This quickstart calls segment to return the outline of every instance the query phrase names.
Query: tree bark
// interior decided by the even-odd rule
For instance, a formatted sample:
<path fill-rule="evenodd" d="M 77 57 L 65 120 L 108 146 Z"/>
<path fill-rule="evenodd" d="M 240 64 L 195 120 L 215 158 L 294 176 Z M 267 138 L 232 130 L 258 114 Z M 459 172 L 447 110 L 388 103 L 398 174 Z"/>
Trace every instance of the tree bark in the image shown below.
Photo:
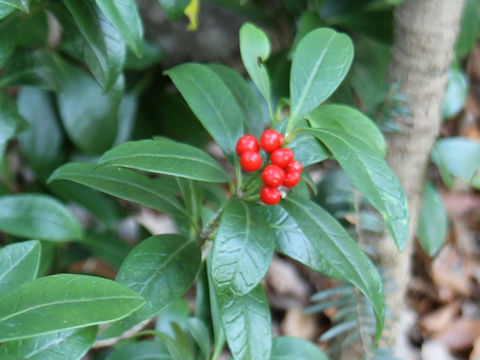
<path fill-rule="evenodd" d="M 407 286 L 410 278 L 411 258 L 421 199 L 430 153 L 441 126 L 441 108 L 447 81 L 447 71 L 452 61 L 454 45 L 458 34 L 464 0 L 405 0 L 396 11 L 394 27 L 395 33 L 390 70 L 390 81 L 400 83 L 400 90 L 409 100 L 410 116 L 395 119 L 403 131 L 387 136 L 388 153 L 386 159 L 398 177 L 408 196 L 410 216 L 408 243 L 403 252 L 399 254 L 390 236 L 374 237 L 370 236 L 364 241 L 376 248 L 378 253 L 379 265 L 387 271 L 387 275 L 393 282 L 395 290 L 386 294 L 387 309 L 392 314 L 392 318 L 387 320 L 382 344 L 394 349 L 397 340 L 399 319 L 404 309 Z M 341 357 L 345 360 L 361 359 L 362 348 L 357 344 L 344 350 Z"/>

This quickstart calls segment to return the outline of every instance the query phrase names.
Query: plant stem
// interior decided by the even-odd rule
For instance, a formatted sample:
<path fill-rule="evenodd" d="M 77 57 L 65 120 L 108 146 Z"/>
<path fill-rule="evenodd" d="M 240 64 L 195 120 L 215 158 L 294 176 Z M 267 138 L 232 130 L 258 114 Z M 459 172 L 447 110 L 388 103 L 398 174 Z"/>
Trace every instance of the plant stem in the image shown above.
<path fill-rule="evenodd" d="M 223 331 L 221 331 L 219 335 L 219 338 L 216 344 L 211 360 L 218 360 L 219 356 L 220 356 L 225 344 L 225 336 Z"/>

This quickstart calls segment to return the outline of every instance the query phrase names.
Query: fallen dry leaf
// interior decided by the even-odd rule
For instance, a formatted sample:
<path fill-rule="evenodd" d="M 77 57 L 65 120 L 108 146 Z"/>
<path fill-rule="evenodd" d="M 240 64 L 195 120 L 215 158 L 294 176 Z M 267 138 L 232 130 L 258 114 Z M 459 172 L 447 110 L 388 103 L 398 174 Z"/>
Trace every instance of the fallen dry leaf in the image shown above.
<path fill-rule="evenodd" d="M 439 296 L 441 300 L 446 302 L 452 299 L 455 293 L 457 293 L 463 296 L 468 296 L 470 293 L 470 268 L 453 245 L 447 245 L 442 250 L 432 264 L 432 278 L 439 290 Z"/>
<path fill-rule="evenodd" d="M 288 310 L 282 322 L 282 329 L 285 336 L 290 336 L 297 337 L 305 339 L 313 340 L 317 335 L 318 330 L 317 329 L 316 320 L 314 315 L 304 314 L 303 309 L 299 308 L 293 308 Z"/>
<path fill-rule="evenodd" d="M 469 357 L 469 360 L 480 360 L 480 338 L 478 338 L 474 341 L 473 348 L 473 349 Z"/>
<path fill-rule="evenodd" d="M 450 325 L 458 314 L 460 309 L 460 305 L 458 302 L 454 302 L 427 314 L 419 321 L 420 328 L 430 334 L 436 334 L 441 333 L 447 330 Z"/>
<path fill-rule="evenodd" d="M 446 345 L 452 352 L 460 352 L 465 351 L 473 347 L 473 343 L 480 335 L 480 320 L 462 317 L 457 319 L 450 325 L 446 331 L 433 338 L 439 341 Z"/>

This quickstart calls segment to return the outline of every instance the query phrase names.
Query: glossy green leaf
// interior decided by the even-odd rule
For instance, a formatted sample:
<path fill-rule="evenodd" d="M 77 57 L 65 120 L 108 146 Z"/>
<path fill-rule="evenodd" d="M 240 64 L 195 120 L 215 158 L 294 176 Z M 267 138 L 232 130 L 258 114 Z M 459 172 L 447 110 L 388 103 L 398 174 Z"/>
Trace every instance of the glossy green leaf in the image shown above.
<path fill-rule="evenodd" d="M 237 103 L 234 95 L 219 75 L 207 66 L 193 63 L 187 63 L 175 67 L 165 72 L 170 77 L 202 124 L 222 149 L 227 156 L 233 156 L 237 140 L 243 135 L 243 123 L 244 119 L 243 114 Z"/>
<path fill-rule="evenodd" d="M 238 200 L 230 200 L 224 210 L 217 235 L 213 244 L 212 257 L 212 278 L 218 292 L 226 291 L 238 295 L 245 295 L 257 286 L 268 270 L 274 251 L 273 233 L 268 225 L 256 212 L 256 208 L 245 202 Z"/>
<path fill-rule="evenodd" d="M 199 183 L 188 179 L 176 177 L 177 183 L 183 197 L 183 201 L 185 206 L 185 209 L 191 220 L 191 224 L 190 235 L 195 237 L 198 230 L 198 223 L 200 219 L 201 212 L 204 195 L 204 190 Z"/>
<path fill-rule="evenodd" d="M 311 126 L 315 128 L 319 128 L 334 129 L 346 132 L 364 142 L 384 156 L 386 152 L 386 145 L 382 134 L 375 123 L 366 116 L 357 110 L 348 106 L 332 104 L 326 104 L 317 108 L 310 114 L 309 118 Z"/>
<path fill-rule="evenodd" d="M 143 25 L 138 10 L 137 6 L 134 0 L 96 0 L 97 4 L 105 15 L 118 31 L 126 43 L 138 57 L 142 57 L 143 33 Z"/>
<path fill-rule="evenodd" d="M 118 145 L 127 141 L 131 139 L 134 130 L 138 107 L 138 99 L 136 95 L 129 93 L 124 95 L 119 106 L 118 113 L 118 129 L 114 145 Z"/>
<path fill-rule="evenodd" d="M 267 299 L 263 287 L 259 284 L 254 290 L 247 294 L 239 297 L 222 295 L 218 297 L 220 308 L 222 324 L 229 348 L 235 360 L 269 360 L 270 356 L 272 341 L 271 316 Z"/>
<path fill-rule="evenodd" d="M 48 25 L 47 13 L 42 9 L 37 7 L 36 9 L 27 16 L 23 14 L 18 13 L 19 16 L 16 18 L 17 28 L 15 35 L 16 46 L 27 47 L 25 48 L 44 47 L 47 45 L 48 33 L 49 30 Z"/>
<path fill-rule="evenodd" d="M 141 296 L 119 283 L 102 278 L 84 275 L 61 274 L 44 277 L 24 284 L 15 290 L 0 298 L 0 342 L 27 338 L 63 330 L 73 329 L 118 320 L 128 315 L 143 305 L 145 301 Z"/>
<path fill-rule="evenodd" d="M 299 360 L 328 360 L 328 357 L 321 351 L 319 347 L 308 341 L 303 339 L 291 337 L 278 337 L 273 339 L 272 353 L 270 360 L 290 360 L 294 359 Z"/>
<path fill-rule="evenodd" d="M 132 248 L 132 246 L 125 241 L 110 233 L 87 233 L 79 243 L 83 245 L 91 251 L 95 255 L 105 261 L 116 269 L 119 268 Z"/>
<path fill-rule="evenodd" d="M 99 167 L 98 165 L 90 163 L 69 163 L 57 169 L 49 178 L 49 182 L 60 180 L 69 180 L 126 200 L 132 201 L 163 212 L 186 218 L 187 216 L 183 207 L 173 194 L 170 188 L 166 187 L 159 181 L 148 177 L 142 174 L 126 169 L 110 167 Z"/>
<path fill-rule="evenodd" d="M 91 0 L 78 1 L 74 0 L 63 0 L 80 32 L 85 42 L 76 51 L 80 53 L 97 80 L 106 90 L 114 85 L 121 73 L 126 56 L 125 44 L 121 35 L 112 24 L 98 8 L 95 3 Z"/>
<path fill-rule="evenodd" d="M 56 56 L 48 50 L 40 49 L 32 51 L 29 49 L 21 49 L 14 52 L 12 56 L 3 64 L 3 72 L 0 78 L 0 87 L 28 86 L 28 85 L 40 87 L 49 90 L 57 90 L 59 87 L 59 76 L 56 63 Z"/>
<path fill-rule="evenodd" d="M 155 173 L 177 176 L 199 181 L 214 182 L 226 182 L 230 179 L 219 164 L 203 151 L 195 147 L 177 142 L 164 138 L 157 138 L 154 140 L 144 140 L 128 142 L 120 145 L 106 152 L 99 160 L 100 165 L 125 167 Z"/>
<path fill-rule="evenodd" d="M 39 241 L 35 240 L 32 240 L 8 245 L 0 249 L 0 296 L 3 295 L 24 283 L 34 280 L 37 275 L 40 260 L 41 250 L 41 245 Z"/>
<path fill-rule="evenodd" d="M 276 250 L 286 255 L 314 270 L 334 278 L 342 278 L 356 285 L 370 301 L 375 309 L 377 320 L 377 338 L 381 333 L 383 328 L 384 314 L 384 297 L 381 278 L 376 268 L 354 240 L 350 236 L 342 226 L 329 214 L 319 206 L 311 201 L 293 196 L 289 196 L 280 202 L 280 206 L 266 208 L 269 223 L 275 231 Z"/>
<path fill-rule="evenodd" d="M 15 8 L 8 5 L 7 5 L 0 3 L 0 20 L 6 17 L 11 14 L 11 13 L 15 11 Z"/>
<path fill-rule="evenodd" d="M 403 249 L 408 237 L 408 211 L 406 195 L 401 185 L 391 169 L 378 152 L 357 138 L 343 131 L 332 129 L 312 129 L 307 131 L 320 139 L 331 152 L 355 185 L 360 191 L 380 213 L 385 220 L 387 229 L 394 240 L 399 250 Z"/>
<path fill-rule="evenodd" d="M 423 250 L 431 257 L 435 256 L 441 248 L 446 240 L 448 228 L 448 219 L 441 195 L 431 183 L 427 183 L 424 188 L 421 211 L 420 213 L 418 226 L 416 231 L 419 242 Z"/>
<path fill-rule="evenodd" d="M 261 104 L 258 98 L 247 83 L 237 72 L 230 68 L 222 65 L 213 64 L 208 67 L 221 77 L 225 84 L 228 86 L 235 98 L 239 107 L 243 113 L 245 125 L 249 132 L 259 138 L 263 132 L 263 131 L 269 124 L 269 119 L 263 113 Z"/>
<path fill-rule="evenodd" d="M 179 19 L 183 14 L 185 9 L 188 5 L 190 2 L 190 0 L 158 0 L 161 6 L 163 7 L 171 21 L 175 21 Z"/>
<path fill-rule="evenodd" d="M 16 45 L 16 40 L 14 36 L 4 36 L 0 41 L 0 66 L 2 66 L 9 57 L 10 57 L 14 50 Z M 0 29 L 0 33 L 5 34 L 11 33 L 16 31 L 18 22 L 16 21 L 17 19 L 12 16 L 7 19 L 0 21 Z M 0 20 L 2 19 L 2 6 L 13 11 L 13 8 L 7 7 L 0 3 Z"/>
<path fill-rule="evenodd" d="M 264 63 L 270 55 L 271 50 L 269 38 L 262 30 L 250 23 L 246 23 L 240 29 L 239 37 L 240 43 L 240 50 L 242 61 L 250 77 L 266 100 L 271 114 L 273 113 L 273 106 L 271 96 L 271 87 L 270 80 L 267 69 Z"/>
<path fill-rule="evenodd" d="M 96 191 L 75 183 L 68 181 L 58 181 L 47 185 L 48 189 L 61 200 L 67 203 L 73 202 L 82 207 L 92 215 L 96 217 L 111 229 L 115 229 L 120 221 L 121 215 L 117 202 L 113 199 Z"/>
<path fill-rule="evenodd" d="M 59 153 L 63 140 L 63 132 L 58 122 L 55 107 L 52 98 L 49 93 L 38 88 L 28 87 L 23 87 L 18 94 L 17 101 L 18 110 L 21 115 L 29 124 L 29 128 L 19 136 L 20 145 L 23 156 L 27 159 L 29 163 L 36 171 L 42 168 L 47 167 L 59 159 Z"/>
<path fill-rule="evenodd" d="M 173 360 L 166 346 L 162 342 L 158 341 L 152 341 L 148 340 L 146 341 L 142 341 L 135 343 L 122 346 L 114 350 L 105 360 Z"/>
<path fill-rule="evenodd" d="M 25 360 L 81 360 L 86 354 L 93 343 L 97 333 L 97 329 L 94 325 L 86 328 L 67 330 L 22 340 L 12 341 L 5 343 L 0 349 L 0 358 L 3 360 L 16 360 L 20 359 Z"/>
<path fill-rule="evenodd" d="M 460 69 L 453 67 L 451 67 L 448 72 L 448 83 L 444 100 L 442 106 L 442 115 L 444 119 L 450 118 L 458 114 L 460 111 L 464 109 L 467 97 L 468 87 L 468 80 L 465 73 Z"/>
<path fill-rule="evenodd" d="M 118 121 L 117 114 L 123 90 L 123 82 L 121 77 L 112 89 L 106 92 L 92 78 L 82 71 L 69 65 L 63 69 L 65 75 L 62 89 L 57 95 L 59 110 L 66 131 L 69 137 L 79 150 L 86 153 L 93 154 L 98 154 L 110 148 L 115 140 L 117 133 Z"/>
<path fill-rule="evenodd" d="M 292 141 L 288 143 L 287 147 L 293 151 L 295 155 L 295 159 L 299 161 L 304 167 L 325 160 L 330 157 L 329 151 L 313 136 L 305 132 L 299 132 Z M 291 131 L 294 131 L 300 128 L 308 126 L 307 120 L 301 119 L 296 124 Z M 276 129 L 281 133 L 286 133 L 287 124 L 288 120 L 283 120 Z"/>
<path fill-rule="evenodd" d="M 187 325 L 190 333 L 200 348 L 205 359 L 208 359 L 211 351 L 212 343 L 210 336 L 209 330 L 201 320 L 197 318 L 189 318 Z"/>
<path fill-rule="evenodd" d="M 466 0 L 465 5 L 463 11 L 461 22 L 460 32 L 457 38 L 457 42 L 455 48 L 456 53 L 459 58 L 462 58 L 468 55 L 475 43 L 480 29 L 480 21 L 478 1 L 476 0 Z"/>
<path fill-rule="evenodd" d="M 353 44 L 348 36 L 327 28 L 321 28 L 311 32 L 302 39 L 298 45 L 293 56 L 292 67 L 290 81 L 291 105 L 291 117 L 292 121 L 302 118 L 328 98 L 336 89 L 340 84 L 346 75 L 352 62 L 353 56 Z"/>
<path fill-rule="evenodd" d="M 304 11 L 298 20 L 297 30 L 292 48 L 290 51 L 293 53 L 301 40 L 310 32 L 322 26 L 323 22 L 317 11 Z"/>
<path fill-rule="evenodd" d="M 0 149 L 6 147 L 8 141 L 21 131 L 28 127 L 28 125 L 24 119 L 20 115 L 17 110 L 15 103 L 12 98 L 2 91 L 0 91 Z M 2 155 L 3 151 L 0 151 L 0 155 Z"/>
<path fill-rule="evenodd" d="M 147 303 L 140 309 L 117 325 L 117 328 L 127 329 L 139 322 L 153 316 L 186 292 L 193 282 L 200 268 L 201 252 L 198 243 L 190 241 L 179 235 L 157 235 L 144 240 L 131 251 L 122 265 L 117 276 L 117 281 L 127 286 L 145 297 Z M 112 331 L 116 330 L 114 324 Z"/>
<path fill-rule="evenodd" d="M 3 0 L 0 2 L 4 5 L 5 5 L 27 12 L 29 11 L 29 0 Z"/>
<path fill-rule="evenodd" d="M 480 166 L 480 145 L 479 143 L 463 137 L 450 137 L 452 138 L 439 139 L 436 143 L 432 152 L 432 160 L 440 169 L 447 173 L 446 176 L 450 174 L 459 178 L 466 182 L 470 182 L 473 180 L 475 173 Z M 444 172 L 441 176 L 445 179 Z"/>
<path fill-rule="evenodd" d="M 163 60 L 166 54 L 165 52 L 156 46 L 148 42 L 144 41 L 142 46 L 143 48 L 143 54 L 141 58 L 139 58 L 130 51 L 128 51 L 124 67 L 125 69 L 130 70 L 142 71 L 153 66 Z"/>
<path fill-rule="evenodd" d="M 0 230 L 13 235 L 26 238 L 34 238 L 42 240 L 57 241 L 67 241 L 81 238 L 82 232 L 80 225 L 77 220 L 65 206 L 55 199 L 44 195 L 23 193 L 21 194 L 5 196 L 0 199 Z"/>

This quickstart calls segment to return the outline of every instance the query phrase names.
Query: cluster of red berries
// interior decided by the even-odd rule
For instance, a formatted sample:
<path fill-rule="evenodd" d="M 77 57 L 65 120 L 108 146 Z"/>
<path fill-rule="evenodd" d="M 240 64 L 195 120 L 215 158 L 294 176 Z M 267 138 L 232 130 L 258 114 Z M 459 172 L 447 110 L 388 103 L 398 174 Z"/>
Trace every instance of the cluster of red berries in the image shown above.
<path fill-rule="evenodd" d="M 240 164 L 243 170 L 250 172 L 259 170 L 262 166 L 263 161 L 259 152 L 261 147 L 265 152 L 270 153 L 270 159 L 271 163 L 264 168 L 261 174 L 261 178 L 264 184 L 260 192 L 260 198 L 265 204 L 274 205 L 278 203 L 282 197 L 278 187 L 282 185 L 288 188 L 292 188 L 297 185 L 301 178 L 301 173 L 303 168 L 300 162 L 294 159 L 294 155 L 292 149 L 280 147 L 284 141 L 284 136 L 273 129 L 268 129 L 263 132 L 259 144 L 256 138 L 252 135 L 244 135 L 238 141 L 236 147 L 236 151 L 240 158 Z"/>

